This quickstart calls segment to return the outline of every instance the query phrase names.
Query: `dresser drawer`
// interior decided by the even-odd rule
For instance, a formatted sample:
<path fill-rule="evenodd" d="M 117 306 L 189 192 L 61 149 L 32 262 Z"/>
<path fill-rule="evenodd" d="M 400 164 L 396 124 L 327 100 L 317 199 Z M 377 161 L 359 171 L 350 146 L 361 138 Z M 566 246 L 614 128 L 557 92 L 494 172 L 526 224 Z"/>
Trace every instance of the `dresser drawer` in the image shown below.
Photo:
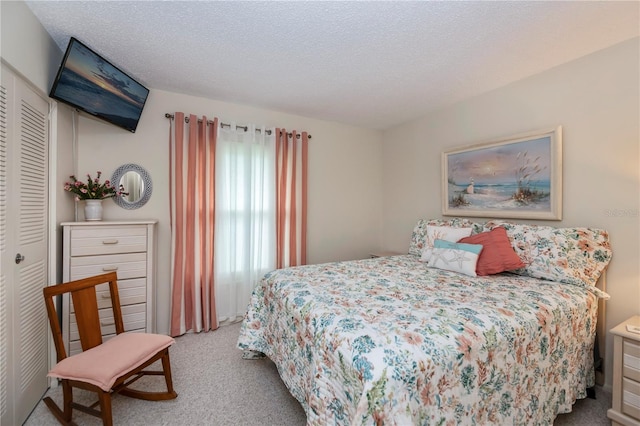
<path fill-rule="evenodd" d="M 156 262 L 157 258 L 156 220 L 125 220 L 127 221 L 62 222 L 63 240 L 63 280 L 67 282 L 116 271 L 118 280 L 118 291 L 125 332 L 142 332 L 153 333 L 155 329 L 154 303 Z M 75 316 L 78 312 L 70 295 L 66 295 L 62 299 L 63 338 L 69 355 L 81 352 L 81 345 Z M 104 340 L 115 335 L 115 327 L 108 284 L 102 284 L 96 288 L 96 297 L 101 323 L 101 333 Z"/>
<path fill-rule="evenodd" d="M 146 277 L 147 269 L 147 253 L 131 253 L 129 254 L 93 256 L 75 257 L 70 258 L 70 279 L 75 280 L 114 271 L 117 272 L 118 280 Z"/>
<path fill-rule="evenodd" d="M 118 293 L 121 307 L 128 305 L 142 303 L 146 302 L 147 282 L 146 278 L 138 278 L 140 279 L 118 280 Z M 104 283 L 96 287 L 97 292 L 96 292 L 98 307 L 99 309 L 108 308 L 112 306 L 108 283 Z M 70 312 L 75 312 L 72 297 L 70 300 Z"/>
<path fill-rule="evenodd" d="M 640 419 L 640 383 L 624 378 L 622 385 L 622 412 L 637 419 Z"/>
<path fill-rule="evenodd" d="M 631 379 L 637 382 L 640 382 L 640 344 L 624 338 L 623 343 L 623 377 Z"/>
<path fill-rule="evenodd" d="M 146 303 L 140 303 L 142 304 L 130 305 L 121 307 L 124 329 L 125 331 L 129 331 L 137 329 L 146 329 Z M 112 309 L 108 308 L 100 310 L 99 314 L 101 326 L 102 335 L 116 334 L 115 326 Z M 70 317 L 70 341 L 79 340 L 80 337 L 78 331 L 75 315 L 71 314 Z"/>
<path fill-rule="evenodd" d="M 109 227 L 102 226 L 98 227 L 75 228 L 71 230 L 71 237 L 70 256 L 82 256 L 125 253 L 144 252 L 147 250 L 147 230 L 145 226 L 115 227 Z"/>
<path fill-rule="evenodd" d="M 70 347 L 69 356 L 77 354 L 83 351 L 82 350 L 81 344 L 79 340 L 74 340 L 76 341 L 71 342 L 69 346 Z M 103 342 L 108 340 L 117 335 L 115 334 L 109 334 L 111 335 L 107 335 L 103 336 Z M 140 329 L 138 330 L 132 330 L 128 332 L 130 333 L 144 333 L 145 331 L 144 329 Z"/>

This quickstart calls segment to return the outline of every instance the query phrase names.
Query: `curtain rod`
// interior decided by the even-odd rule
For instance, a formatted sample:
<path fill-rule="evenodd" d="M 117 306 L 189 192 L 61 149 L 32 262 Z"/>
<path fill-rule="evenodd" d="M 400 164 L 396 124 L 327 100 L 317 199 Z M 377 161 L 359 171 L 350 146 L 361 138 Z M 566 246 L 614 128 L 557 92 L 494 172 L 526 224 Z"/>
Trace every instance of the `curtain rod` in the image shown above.
<path fill-rule="evenodd" d="M 248 126 L 244 126 L 236 125 L 236 129 L 241 129 L 245 131 L 245 132 L 248 131 Z M 165 117 L 169 119 L 174 119 L 174 115 L 169 113 L 165 113 Z M 227 123 L 224 123 L 220 122 L 220 126 L 223 127 L 231 127 L 231 125 Z M 185 116 L 184 121 L 189 124 L 189 117 Z M 207 120 L 207 125 L 212 124 L 213 124 L 213 120 Z M 266 130 L 266 134 L 270 135 L 273 132 L 270 130 Z M 293 133 L 287 133 L 287 136 L 291 137 Z M 254 129 L 258 132 L 261 132 L 261 129 Z M 300 138 L 300 134 L 297 134 L 295 137 Z M 203 121 L 200 119 L 198 119 L 198 123 L 200 123 Z M 310 139 L 313 137 L 310 135 L 308 135 L 308 139 Z"/>

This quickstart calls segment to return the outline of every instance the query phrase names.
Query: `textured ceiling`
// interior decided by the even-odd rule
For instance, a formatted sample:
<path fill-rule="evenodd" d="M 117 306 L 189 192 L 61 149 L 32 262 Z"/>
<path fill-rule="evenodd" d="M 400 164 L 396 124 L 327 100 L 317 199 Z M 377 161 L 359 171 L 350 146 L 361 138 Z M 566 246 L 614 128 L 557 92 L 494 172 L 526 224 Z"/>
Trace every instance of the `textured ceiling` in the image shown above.
<path fill-rule="evenodd" d="M 74 36 L 150 88 L 182 93 L 376 129 L 384 129 L 424 115 L 430 111 L 499 87 L 639 35 L 640 31 L 640 2 L 549 2 L 527 1 L 497 2 L 357 2 L 117 1 L 25 1 L 61 49 L 65 49 L 70 37 Z"/>

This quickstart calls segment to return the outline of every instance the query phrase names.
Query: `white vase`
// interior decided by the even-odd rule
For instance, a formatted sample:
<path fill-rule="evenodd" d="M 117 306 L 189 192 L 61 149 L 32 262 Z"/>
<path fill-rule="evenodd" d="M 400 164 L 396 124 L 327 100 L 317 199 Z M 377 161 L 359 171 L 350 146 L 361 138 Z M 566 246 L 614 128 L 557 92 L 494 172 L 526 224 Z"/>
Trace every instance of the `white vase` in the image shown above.
<path fill-rule="evenodd" d="M 102 214 L 103 210 L 102 203 L 103 200 L 99 199 L 86 199 L 84 209 L 85 217 L 85 221 L 98 221 L 102 220 Z"/>

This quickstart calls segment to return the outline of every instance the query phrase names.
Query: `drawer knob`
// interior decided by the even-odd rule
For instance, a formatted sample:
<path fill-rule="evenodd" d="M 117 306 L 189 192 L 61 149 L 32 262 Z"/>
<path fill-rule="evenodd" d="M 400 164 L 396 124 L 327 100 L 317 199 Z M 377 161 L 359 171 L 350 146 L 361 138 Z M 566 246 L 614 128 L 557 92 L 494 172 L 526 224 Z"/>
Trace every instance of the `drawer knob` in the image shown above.
<path fill-rule="evenodd" d="M 118 244 L 119 241 L 116 239 L 113 239 L 109 240 L 104 240 L 101 242 L 105 245 L 109 245 Z"/>
<path fill-rule="evenodd" d="M 110 321 L 106 321 L 102 320 L 100 322 L 101 326 L 108 326 L 113 325 L 116 323 L 112 320 Z"/>
<path fill-rule="evenodd" d="M 118 267 L 116 266 L 111 266 L 107 267 L 103 267 L 102 270 L 106 272 L 113 271 L 117 271 Z"/>
<path fill-rule="evenodd" d="M 102 299 L 110 299 L 111 297 L 111 295 L 109 294 L 103 294 L 101 295 Z"/>

